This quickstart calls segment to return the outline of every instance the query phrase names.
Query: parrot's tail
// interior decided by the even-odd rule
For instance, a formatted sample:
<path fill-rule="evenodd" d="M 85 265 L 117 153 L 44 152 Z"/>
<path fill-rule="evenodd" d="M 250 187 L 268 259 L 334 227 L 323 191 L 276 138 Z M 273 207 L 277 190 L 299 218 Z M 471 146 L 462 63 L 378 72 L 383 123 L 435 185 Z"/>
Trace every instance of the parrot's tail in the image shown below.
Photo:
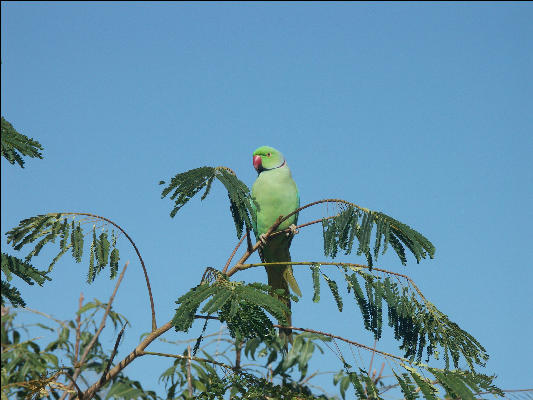
<path fill-rule="evenodd" d="M 278 265 L 276 266 L 266 266 L 265 268 L 267 273 L 269 286 L 274 290 L 279 289 L 283 289 L 288 296 L 290 293 L 289 286 L 293 292 L 299 296 L 301 296 L 301 291 L 294 277 L 291 265 Z M 283 245 L 276 247 L 273 246 L 265 250 L 264 254 L 265 262 L 270 262 L 291 261 L 291 258 L 288 246 Z M 280 328 L 279 333 L 281 337 L 285 337 L 288 341 L 292 343 L 292 330 L 287 328 Z M 290 311 L 291 308 L 291 300 L 287 297 L 279 297 L 279 300 L 285 304 Z M 285 315 L 287 322 L 287 326 L 292 326 L 291 314 L 289 313 Z"/>
<path fill-rule="evenodd" d="M 291 267 L 283 265 L 284 266 L 271 266 L 265 267 L 267 272 L 269 286 L 274 290 L 279 289 L 283 289 L 288 296 L 289 292 L 289 286 L 287 280 L 283 278 L 286 274 L 286 270 Z M 285 338 L 290 342 L 292 342 L 292 330 L 287 328 L 280 328 L 279 333 L 280 337 Z M 284 296 L 281 296 L 277 298 L 285 304 L 288 309 L 291 310 L 291 303 L 290 299 Z M 291 313 L 289 312 L 285 316 L 287 326 L 292 326 L 292 322 Z M 281 321 L 278 321 L 280 324 L 281 326 Z"/>
<path fill-rule="evenodd" d="M 268 284 L 274 290 L 283 289 L 286 294 L 285 296 L 279 296 L 272 294 L 285 304 L 289 311 L 285 316 L 286 324 L 278 321 L 280 325 L 288 326 L 292 326 L 292 322 L 290 310 L 291 308 L 290 293 L 290 289 L 299 296 L 301 296 L 301 291 L 294 277 L 292 269 L 292 265 L 277 265 L 265 266 L 268 278 Z M 283 262 L 290 262 L 291 258 L 289 248 L 290 244 L 283 235 L 278 235 L 270 240 L 267 245 L 263 247 L 260 253 L 262 261 L 266 263 Z M 287 348 L 288 341 L 292 343 L 292 330 L 288 328 L 279 328 L 279 334 L 280 338 L 284 339 Z"/>

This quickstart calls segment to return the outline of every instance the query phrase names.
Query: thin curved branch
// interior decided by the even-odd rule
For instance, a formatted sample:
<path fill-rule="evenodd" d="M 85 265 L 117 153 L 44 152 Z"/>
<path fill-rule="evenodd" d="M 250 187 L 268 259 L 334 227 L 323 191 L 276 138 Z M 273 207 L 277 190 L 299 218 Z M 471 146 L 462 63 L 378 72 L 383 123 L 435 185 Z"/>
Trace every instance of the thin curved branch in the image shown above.
<path fill-rule="evenodd" d="M 289 327 L 276 324 L 273 324 L 274 327 L 279 328 L 286 328 L 299 331 L 306 332 L 314 333 L 333 338 L 337 339 L 361 348 L 378 353 L 384 356 L 404 362 L 411 363 L 411 361 L 407 359 L 402 357 L 396 356 L 392 354 L 377 350 L 376 349 L 348 339 L 339 336 L 324 332 L 306 328 L 302 328 L 298 327 L 290 326 Z M 199 319 L 209 319 L 220 320 L 217 317 L 209 315 L 206 316 L 202 315 L 195 315 L 194 318 Z"/>
<path fill-rule="evenodd" d="M 63 328 L 68 329 L 68 327 L 66 323 L 55 318 L 50 315 L 43 312 L 26 307 L 24 307 L 23 310 L 26 311 L 40 315 L 53 321 L 57 323 L 63 327 Z"/>
<path fill-rule="evenodd" d="M 317 201 L 316 201 L 305 205 L 288 214 L 282 218 L 278 225 L 280 224 L 292 216 L 307 208 L 312 207 L 312 206 L 324 203 L 341 203 L 346 204 L 359 209 L 365 212 L 366 213 L 370 212 L 370 209 L 359 206 L 355 204 L 342 199 L 325 199 Z"/>
<path fill-rule="evenodd" d="M 324 332 L 306 328 L 302 328 L 291 326 L 289 327 L 276 324 L 273 324 L 274 327 L 279 328 L 285 328 L 298 331 L 314 333 L 333 338 L 337 339 L 372 352 L 378 353 L 384 356 L 404 362 L 411 363 L 408 359 L 390 354 L 362 344 L 342 337 Z"/>
<path fill-rule="evenodd" d="M 88 216 L 100 219 L 107 222 L 111 224 L 121 231 L 129 241 L 132 245 L 140 261 L 144 274 L 149 296 L 152 315 L 152 331 L 155 331 L 157 328 L 156 320 L 155 309 L 150 283 L 146 268 L 144 262 L 138 249 L 135 243 L 125 230 L 120 226 L 114 222 L 104 217 L 89 213 L 66 212 L 64 213 L 58 213 L 64 215 L 79 215 Z"/>
<path fill-rule="evenodd" d="M 236 265 L 228 272 L 227 276 L 230 277 L 238 271 L 260 266 L 281 265 L 306 266 L 316 265 L 331 266 L 342 266 L 359 268 L 371 270 L 369 266 L 361 264 L 340 262 L 307 262 L 288 261 L 284 262 L 262 263 L 245 264 Z M 383 273 L 400 277 L 406 279 L 424 301 L 426 305 L 430 304 L 414 282 L 409 276 L 399 273 L 379 268 L 371 267 L 372 271 L 378 271 Z"/>
<path fill-rule="evenodd" d="M 222 363 L 214 360 L 211 360 L 194 356 L 187 356 L 155 352 L 148 352 L 144 351 L 139 355 L 151 355 L 181 359 L 188 360 L 203 362 L 211 363 L 231 370 L 235 370 L 236 368 L 227 364 Z"/>
<path fill-rule="evenodd" d="M 309 203 L 301 207 L 286 215 L 287 216 L 280 215 L 274 223 L 268 230 L 264 235 L 264 238 L 267 239 L 271 236 L 281 234 L 279 233 L 284 232 L 287 230 L 280 231 L 276 231 L 280 224 L 292 216 L 307 208 L 320 204 L 325 203 L 341 203 L 346 204 L 359 209 L 367 213 L 371 211 L 366 208 L 362 207 L 350 202 L 340 199 L 324 199 L 310 203 Z M 238 266 L 243 264 L 259 247 L 262 243 L 259 241 L 251 248 L 253 249 L 248 249 L 238 262 L 234 265 L 230 272 L 234 270 Z M 307 226 L 333 217 L 327 217 L 306 224 L 302 224 L 300 227 Z"/>
<path fill-rule="evenodd" d="M 249 231 L 244 235 L 243 235 L 234 249 L 227 262 L 224 267 L 222 271 L 223 274 L 226 273 L 227 269 L 228 269 L 229 265 L 235 254 L 245 238 L 249 235 Z"/>

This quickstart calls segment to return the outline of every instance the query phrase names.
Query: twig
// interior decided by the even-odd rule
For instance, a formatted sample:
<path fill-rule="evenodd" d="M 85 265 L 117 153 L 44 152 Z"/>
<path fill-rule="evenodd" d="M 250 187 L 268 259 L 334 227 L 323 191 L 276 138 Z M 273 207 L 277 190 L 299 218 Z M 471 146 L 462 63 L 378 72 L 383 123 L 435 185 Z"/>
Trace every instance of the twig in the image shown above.
<path fill-rule="evenodd" d="M 357 205 L 353 203 L 346 201 L 342 199 L 324 199 L 322 200 L 316 201 L 305 205 L 282 217 L 278 225 L 280 224 L 292 216 L 307 208 L 312 207 L 312 206 L 324 203 L 341 203 L 346 204 L 359 209 L 367 213 L 371 210 Z"/>
<path fill-rule="evenodd" d="M 214 364 L 225 368 L 231 370 L 235 370 L 235 367 L 213 360 L 211 360 L 203 358 L 193 356 L 189 357 L 181 355 L 169 354 L 165 353 L 153 352 L 147 352 L 143 351 L 139 354 L 140 356 L 145 355 L 153 355 L 158 356 L 175 358 L 179 359 L 190 360 L 201 362 L 205 362 Z"/>
<path fill-rule="evenodd" d="M 381 378 L 382 380 L 382 374 L 385 366 L 385 362 L 383 362 L 379 373 L 376 379 L 375 380 L 376 385 L 380 380 Z"/>
<path fill-rule="evenodd" d="M 71 381 L 75 388 L 77 392 L 79 398 L 81 399 L 83 395 L 83 393 L 73 378 L 67 373 L 69 372 L 63 371 L 63 374 Z M 66 393 L 65 391 L 64 393 Z"/>
<path fill-rule="evenodd" d="M 104 371 L 104 372 L 99 380 L 103 380 L 107 374 L 113 361 L 118 349 L 118 347 L 126 326 L 126 324 L 124 324 L 120 332 L 119 333 L 114 346 L 112 353 Z"/>
<path fill-rule="evenodd" d="M 78 361 L 79 351 L 80 338 L 81 322 L 81 311 L 83 304 L 84 297 L 82 292 L 81 291 L 79 301 L 78 314 L 76 318 L 76 335 L 75 350 L 74 361 L 74 365 L 76 365 Z"/>
<path fill-rule="evenodd" d="M 372 372 L 372 367 L 375 351 L 375 350 L 377 343 L 377 339 L 375 339 L 374 345 L 371 358 L 369 367 L 368 372 L 370 375 Z"/>
<path fill-rule="evenodd" d="M 124 229 L 114 222 L 104 217 L 99 216 L 94 214 L 86 213 L 67 212 L 65 213 L 59 213 L 65 215 L 81 215 L 88 216 L 100 219 L 107 222 L 111 224 L 121 231 L 133 246 L 136 253 L 140 261 L 143 270 L 148 291 L 151 308 L 152 316 L 152 331 L 155 331 L 157 328 L 156 321 L 155 308 L 149 279 L 145 265 L 140 253 L 135 243 L 127 233 Z"/>
<path fill-rule="evenodd" d="M 54 321 L 55 322 L 62 326 L 63 328 L 68 329 L 68 327 L 64 321 L 61 321 L 47 314 L 40 311 L 25 307 L 23 309 L 26 311 L 37 314 Z"/>
<path fill-rule="evenodd" d="M 187 353 L 188 357 L 187 362 L 187 379 L 189 396 L 192 398 L 193 392 L 192 380 L 191 369 L 191 347 L 189 344 L 187 347 Z"/>
<path fill-rule="evenodd" d="M 234 249 L 228 260 L 223 269 L 222 272 L 223 273 L 225 274 L 235 254 L 245 238 L 249 238 L 249 231 L 247 231 L 247 232 L 240 240 Z"/>
<path fill-rule="evenodd" d="M 93 336 L 91 340 L 85 348 L 83 353 L 77 366 L 74 373 L 73 378 L 74 382 L 77 379 L 81 372 L 82 367 L 90 351 L 96 342 L 100 334 L 104 328 L 106 323 L 106 320 L 110 311 L 112 303 L 122 280 L 129 263 L 130 261 L 126 262 L 120 275 L 118 279 L 113 292 L 109 300 L 101 322 L 99 327 L 97 331 Z M 66 392 L 65 392 L 59 400 L 63 400 L 66 396 Z M 72 388 L 72 385 L 69 387 Z"/>
<path fill-rule="evenodd" d="M 318 375 L 319 373 L 318 369 L 317 371 L 316 371 L 304 379 L 299 382 L 300 385 L 304 385 L 306 383 L 314 377 Z"/>
<path fill-rule="evenodd" d="M 370 268 L 369 266 L 361 264 L 341 262 L 322 262 L 314 261 L 306 262 L 288 261 L 286 262 L 258 263 L 236 265 L 227 273 L 228 277 L 239 271 L 261 266 L 282 265 L 303 266 L 313 265 L 328 266 L 342 266 L 359 268 L 364 269 L 372 269 L 372 271 L 378 271 L 390 275 L 401 277 L 407 280 L 413 287 L 418 294 L 424 301 L 427 305 L 431 304 L 427 300 L 418 287 L 409 276 L 399 273 L 375 267 Z"/>
<path fill-rule="evenodd" d="M 371 348 L 367 346 L 336 335 L 331 334 L 311 329 L 306 328 L 302 328 L 290 326 L 289 327 L 273 324 L 274 327 L 279 328 L 284 328 L 301 331 L 306 332 L 315 333 L 319 334 L 340 340 L 353 345 L 370 351 L 374 351 L 384 356 L 399 360 L 401 361 L 410 363 L 410 361 L 402 357 L 396 356 L 392 354 L 377 350 Z"/>
<path fill-rule="evenodd" d="M 507 390 L 503 390 L 501 391 L 505 393 L 522 392 L 533 392 L 533 388 L 529 389 L 523 389 Z M 496 393 L 493 391 L 487 391 L 485 392 L 481 392 L 475 393 L 475 395 L 492 394 Z"/>
<path fill-rule="evenodd" d="M 237 370 L 241 368 L 241 360 L 242 342 L 240 341 L 238 341 L 235 345 L 236 358 L 235 359 L 235 369 L 237 369 Z"/>
<path fill-rule="evenodd" d="M 247 249 L 245 253 L 241 258 L 230 271 L 227 276 L 230 276 L 237 271 L 235 270 L 237 266 L 242 265 L 261 245 L 261 241 L 257 241 L 253 246 L 251 249 Z M 284 217 L 280 216 L 275 222 L 267 231 L 264 235 L 264 239 L 268 239 L 271 234 L 277 229 Z"/>
<path fill-rule="evenodd" d="M 377 350 L 370 347 L 348 339 L 335 335 L 324 332 L 311 329 L 291 326 L 285 326 L 273 324 L 274 327 L 279 328 L 285 328 L 300 331 L 314 333 L 333 338 L 338 339 L 345 342 L 353 345 L 370 351 L 374 351 L 384 356 L 399 360 L 404 362 L 411 363 L 409 360 L 402 357 L 396 356 L 392 354 Z M 206 315 L 208 316 L 200 315 L 195 315 L 194 318 L 199 319 L 214 319 L 218 320 L 218 318 L 214 316 Z"/>
<path fill-rule="evenodd" d="M 277 235 L 284 231 L 276 231 L 280 224 L 286 220 L 293 215 L 306 208 L 319 204 L 329 202 L 344 203 L 348 204 L 365 211 L 368 212 L 369 210 L 343 200 L 339 199 L 326 199 L 307 204 L 299 208 L 285 216 L 280 215 L 271 227 L 267 231 L 264 235 L 264 239 L 268 239 L 272 235 Z M 227 275 L 229 276 L 233 275 L 239 269 L 236 269 L 238 266 L 243 264 L 261 245 L 261 241 L 257 241 L 255 245 L 250 248 L 250 243 L 248 243 L 248 249 L 238 262 L 234 266 Z M 313 221 L 308 224 L 303 224 L 301 227 L 317 223 L 323 220 L 324 219 Z M 224 268 L 223 273 L 227 270 L 228 266 L 227 264 Z M 241 237 L 241 240 L 237 246 L 238 249 L 243 239 Z M 233 256 L 229 259 L 231 260 Z M 236 252 L 236 249 L 233 251 Z M 247 235 L 248 237 L 251 235 Z"/>

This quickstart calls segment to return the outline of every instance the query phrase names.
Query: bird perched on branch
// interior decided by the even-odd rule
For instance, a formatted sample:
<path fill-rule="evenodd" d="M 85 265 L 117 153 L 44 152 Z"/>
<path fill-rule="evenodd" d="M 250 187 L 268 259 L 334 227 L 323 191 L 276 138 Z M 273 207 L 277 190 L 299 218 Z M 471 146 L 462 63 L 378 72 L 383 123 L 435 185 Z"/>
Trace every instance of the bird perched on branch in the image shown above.
<path fill-rule="evenodd" d="M 287 234 L 282 233 L 265 239 L 265 234 L 281 215 L 285 216 L 299 208 L 300 202 L 298 190 L 285 159 L 281 152 L 269 146 L 261 146 L 253 152 L 253 164 L 258 176 L 252 187 L 252 196 L 256 209 L 256 225 L 255 234 L 263 244 L 260 252 L 262 261 L 266 263 L 276 262 L 291 261 L 289 249 L 293 237 L 296 232 L 297 213 L 280 224 L 276 231 L 280 231 L 291 227 L 291 232 Z M 276 266 L 265 266 L 268 277 L 268 284 L 274 289 L 284 289 L 289 295 L 289 287 L 296 295 L 301 296 L 301 291 L 294 277 L 291 265 L 278 265 Z M 281 299 L 290 310 L 290 300 L 286 298 Z M 290 337 L 290 330 L 285 330 L 279 332 Z M 291 319 L 289 314 L 286 320 L 291 327 Z"/>

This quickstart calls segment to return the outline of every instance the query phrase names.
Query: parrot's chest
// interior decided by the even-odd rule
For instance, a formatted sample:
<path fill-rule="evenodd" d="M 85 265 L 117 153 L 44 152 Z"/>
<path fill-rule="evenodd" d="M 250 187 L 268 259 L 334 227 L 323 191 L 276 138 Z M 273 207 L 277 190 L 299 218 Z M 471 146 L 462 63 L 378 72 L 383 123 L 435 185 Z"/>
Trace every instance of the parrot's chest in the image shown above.
<path fill-rule="evenodd" d="M 259 175 L 252 188 L 252 196 L 256 202 L 257 210 L 257 226 L 259 233 L 265 233 L 280 215 L 286 215 L 296 210 L 299 206 L 299 197 L 297 188 L 288 168 L 279 168 L 279 169 L 263 172 Z M 293 216 L 282 223 L 278 229 L 281 230 L 287 228 L 296 221 L 296 216 Z"/>

